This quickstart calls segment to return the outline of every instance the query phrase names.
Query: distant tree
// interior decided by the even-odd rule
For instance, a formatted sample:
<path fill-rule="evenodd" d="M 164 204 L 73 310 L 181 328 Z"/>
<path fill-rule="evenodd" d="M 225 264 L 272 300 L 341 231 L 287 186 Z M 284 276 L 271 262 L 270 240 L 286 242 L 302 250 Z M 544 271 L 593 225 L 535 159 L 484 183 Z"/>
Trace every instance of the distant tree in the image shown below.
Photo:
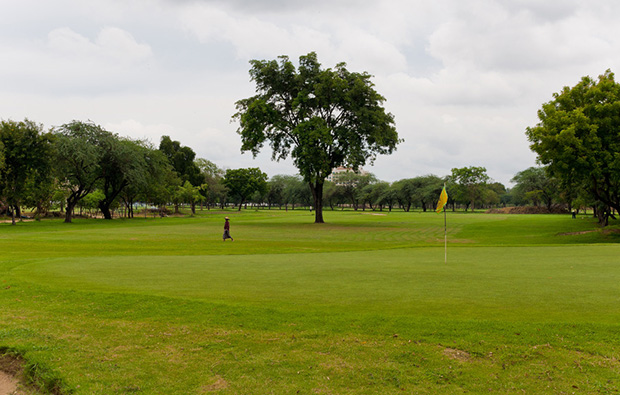
<path fill-rule="evenodd" d="M 151 173 L 152 177 L 145 192 L 144 191 L 145 200 L 151 202 L 158 207 L 161 214 L 165 213 L 167 204 L 173 201 L 178 189 L 182 184 L 177 172 L 174 171 L 167 160 L 163 163 L 155 162 L 150 165 L 160 169 L 161 173 Z"/>
<path fill-rule="evenodd" d="M 93 123 L 89 122 L 74 121 L 54 129 L 55 143 L 55 156 L 54 160 L 57 176 L 61 184 L 68 192 L 66 201 L 65 222 L 72 222 L 73 211 L 80 199 L 92 192 L 102 176 L 100 165 L 103 153 L 99 146 L 99 141 L 108 137 L 109 133 Z"/>
<path fill-rule="evenodd" d="M 133 184 L 139 187 L 148 182 L 148 167 L 146 161 L 147 149 L 142 143 L 126 138 L 122 138 L 115 134 L 110 133 L 99 140 L 99 148 L 102 152 L 100 167 L 101 171 L 100 188 L 105 197 L 99 202 L 99 207 L 105 219 L 112 219 L 111 207 L 124 189 Z"/>
<path fill-rule="evenodd" d="M 434 175 L 428 175 L 424 176 L 416 177 L 413 179 L 414 187 L 414 193 L 413 195 L 416 200 L 420 202 L 420 206 L 425 213 L 428 208 L 434 209 L 435 206 L 443 187 L 444 181 L 440 178 Z"/>
<path fill-rule="evenodd" d="M 461 195 L 467 200 L 466 208 L 471 207 L 473 212 L 475 209 L 475 202 L 482 200 L 487 183 L 490 181 L 490 177 L 486 173 L 486 168 L 471 166 L 472 167 L 454 168 L 452 170 L 451 178 L 457 186 Z"/>
<path fill-rule="evenodd" d="M 251 151 L 255 157 L 267 140 L 271 144 L 273 160 L 286 159 L 290 154 L 304 181 L 309 184 L 313 197 L 315 210 L 315 223 L 323 223 L 322 208 L 324 181 L 331 173 L 333 168 L 344 165 L 356 169 L 368 162 L 372 163 L 378 154 L 391 154 L 400 140 L 394 126 L 393 116 L 385 111 L 381 104 L 386 100 L 374 90 L 370 74 L 349 72 L 344 63 L 338 64 L 335 69 L 322 69 L 314 52 L 313 52 L 300 57 L 298 70 L 286 56 L 281 56 L 278 60 L 266 61 L 252 60 L 250 74 L 256 85 L 257 95 L 237 102 L 237 113 L 232 117 L 241 123 L 238 131 L 242 140 L 242 151 Z"/>
<path fill-rule="evenodd" d="M 143 141 L 137 141 L 138 147 L 138 154 L 142 155 L 140 171 L 136 172 L 130 180 L 131 182 L 123 189 L 119 195 L 128 211 L 128 216 L 134 218 L 133 207 L 135 202 L 141 201 L 148 205 L 148 203 L 153 203 L 157 200 L 158 192 L 165 189 L 170 178 L 173 182 L 175 188 L 180 182 L 175 175 L 169 174 L 174 171 L 162 152 L 155 148 L 150 143 Z M 145 208 L 145 216 L 147 215 Z"/>
<path fill-rule="evenodd" d="M 243 168 L 241 169 L 228 169 L 225 174 L 224 179 L 224 183 L 232 195 L 237 197 L 239 204 L 239 211 L 248 198 L 258 191 L 263 193 L 267 188 L 267 175 L 258 168 Z"/>
<path fill-rule="evenodd" d="M 223 177 L 224 171 L 221 169 L 213 162 L 203 158 L 195 158 L 194 163 L 203 175 L 208 175 L 213 177 L 218 176 Z"/>
<path fill-rule="evenodd" d="M 354 210 L 358 210 L 360 203 L 362 204 L 367 200 L 364 189 L 368 185 L 376 181 L 376 177 L 371 174 L 361 174 L 351 171 L 344 172 L 333 176 L 334 181 L 341 190 L 341 195 L 345 197 L 351 204 Z"/>
<path fill-rule="evenodd" d="M 374 210 L 377 208 L 382 212 L 384 207 L 388 204 L 387 200 L 388 196 L 387 192 L 390 188 L 389 182 L 379 181 L 374 183 L 368 184 L 365 188 L 365 195 L 369 203 L 371 209 Z"/>
<path fill-rule="evenodd" d="M 416 188 L 416 182 L 412 179 L 404 179 L 394 182 L 393 186 L 396 193 L 396 197 L 399 204 L 405 212 L 409 212 L 414 202 L 415 198 Z"/>
<path fill-rule="evenodd" d="M 549 211 L 551 210 L 554 200 L 558 196 L 559 186 L 556 181 L 547 174 L 547 169 L 540 167 L 532 167 L 517 173 L 510 181 L 516 184 L 512 190 L 513 198 L 520 201 L 530 202 L 536 206 L 542 201 Z"/>
<path fill-rule="evenodd" d="M 23 202 L 26 207 L 35 207 L 35 220 L 40 221 L 41 217 L 46 215 L 50 208 L 55 194 L 58 192 L 58 181 L 53 176 L 51 160 L 53 155 L 48 156 L 50 163 L 48 170 L 44 174 L 38 173 L 28 178 L 26 187 L 28 192 Z"/>
<path fill-rule="evenodd" d="M 36 188 L 47 184 L 51 171 L 52 139 L 51 134 L 43 132 L 43 126 L 27 120 L 18 122 L 9 120 L 0 122 L 0 147 L 2 152 L 0 156 L 0 195 L 4 197 L 8 206 L 11 207 L 12 219 L 12 224 L 15 225 L 15 215 L 21 213 L 20 206 L 29 196 L 36 192 Z"/>
<path fill-rule="evenodd" d="M 284 203 L 284 197 L 285 189 L 286 185 L 284 180 L 281 175 L 277 175 L 269 179 L 268 184 L 267 202 L 270 210 L 272 206 L 277 205 L 281 208 Z"/>
<path fill-rule="evenodd" d="M 183 203 L 190 203 L 191 207 L 192 216 L 195 215 L 195 202 L 199 200 L 201 197 L 199 190 L 200 187 L 196 187 L 192 185 L 189 181 L 185 181 L 183 185 L 177 190 L 177 195 L 175 199 Z"/>
<path fill-rule="evenodd" d="M 190 147 L 182 146 L 180 142 L 171 140 L 170 136 L 162 136 L 160 143 L 159 150 L 163 152 L 168 159 L 173 168 L 178 174 L 182 182 L 189 181 L 194 186 L 199 186 L 203 183 L 203 179 L 201 175 L 201 170 L 195 160 L 196 154 Z"/>
<path fill-rule="evenodd" d="M 504 185 L 498 182 L 492 182 L 494 183 L 489 183 L 483 193 L 483 202 L 490 206 L 495 206 L 499 205 L 502 201 L 502 197 L 507 193 L 506 189 Z"/>
<path fill-rule="evenodd" d="M 324 200 L 331 209 L 333 211 L 336 205 L 340 204 L 344 202 L 344 198 L 342 195 L 341 190 L 335 183 L 330 181 L 326 181 L 324 187 Z"/>
<path fill-rule="evenodd" d="M 539 122 L 536 126 L 527 128 L 526 132 L 528 139 L 531 143 L 530 147 L 538 156 L 538 161 L 547 166 L 551 175 L 557 179 L 563 191 L 578 190 L 582 184 L 592 197 L 603 204 L 606 214 L 600 217 L 601 225 L 606 225 L 612 208 L 620 213 L 620 135 L 620 84 L 616 83 L 612 72 L 608 70 L 596 80 L 585 76 L 574 88 L 564 87 L 561 92 L 552 94 L 554 99 L 544 104 L 538 112 Z"/>
<path fill-rule="evenodd" d="M 278 175 L 274 177 L 274 182 L 282 185 L 282 194 L 281 192 L 282 203 L 288 211 L 288 206 L 289 204 L 293 210 L 295 208 L 295 204 L 301 203 L 308 200 L 308 195 L 310 192 L 307 183 L 305 183 L 301 177 L 297 175 Z"/>
<path fill-rule="evenodd" d="M 224 171 L 221 169 L 214 163 L 208 160 L 202 158 L 198 158 L 194 162 L 199 169 L 203 182 L 200 186 L 200 192 L 206 202 L 208 209 L 218 202 L 222 203 L 225 198 L 227 191 L 226 187 L 223 184 Z"/>
<path fill-rule="evenodd" d="M 106 197 L 101 191 L 96 189 L 82 198 L 77 204 L 80 209 L 80 214 L 82 214 L 82 210 L 84 209 L 88 210 L 91 215 L 93 210 L 97 211 L 99 206 L 100 201 Z"/>
<path fill-rule="evenodd" d="M 389 211 L 391 212 L 393 208 L 398 202 L 398 191 L 395 185 L 394 184 L 390 184 L 388 189 L 385 190 L 382 194 L 381 199 L 388 208 Z"/>
<path fill-rule="evenodd" d="M 287 189 L 290 202 L 294 207 L 295 203 L 305 207 L 313 207 L 314 202 L 312 193 L 308 183 L 304 182 L 302 178 L 298 176 L 294 176 L 294 178 L 290 179 L 290 183 Z"/>

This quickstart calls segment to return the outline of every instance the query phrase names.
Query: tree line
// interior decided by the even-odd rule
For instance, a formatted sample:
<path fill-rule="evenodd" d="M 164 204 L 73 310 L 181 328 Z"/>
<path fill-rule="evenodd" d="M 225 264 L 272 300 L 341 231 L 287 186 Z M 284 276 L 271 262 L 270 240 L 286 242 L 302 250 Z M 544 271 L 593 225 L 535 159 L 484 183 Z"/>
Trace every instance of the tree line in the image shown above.
<path fill-rule="evenodd" d="M 294 209 L 300 206 L 313 208 L 314 198 L 308 183 L 299 175 L 277 175 L 270 178 L 258 168 L 222 169 L 207 159 L 197 158 L 194 150 L 164 135 L 157 147 L 147 141 L 122 137 L 91 122 L 74 121 L 46 131 L 42 125 L 29 120 L 19 122 L 9 120 L 0 122 L 0 196 L 4 213 L 10 214 L 13 222 L 22 215 L 22 207 L 32 208 L 38 219 L 55 209 L 64 214 L 65 222 L 71 222 L 77 210 L 99 211 L 105 219 L 111 219 L 113 210 L 121 209 L 127 217 L 134 217 L 134 210 L 139 202 L 145 216 L 149 207 L 153 213 L 164 213 L 167 207 L 173 207 L 177 213 L 180 205 L 189 205 L 193 214 L 198 204 L 205 208 L 234 206 L 239 209 L 250 204 L 256 207 Z M 549 206 L 558 200 L 557 185 L 547 178 L 544 168 L 531 168 L 514 177 L 518 185 L 509 192 L 502 183 L 492 182 L 483 167 L 453 168 L 451 175 L 443 177 L 429 175 L 399 180 L 391 183 L 379 180 L 374 175 L 349 172 L 337 174 L 332 182 L 326 181 L 323 193 L 323 206 L 332 209 L 390 210 L 397 208 L 406 211 L 419 208 L 424 211 L 433 209 L 443 186 L 447 185 L 450 198 L 448 204 L 453 210 L 460 206 L 466 210 L 476 208 L 528 202 Z"/>
<path fill-rule="evenodd" d="M 273 160 L 292 158 L 301 175 L 269 177 L 258 168 L 222 170 L 209 160 L 198 158 L 193 150 L 164 135 L 157 148 L 149 142 L 120 136 L 91 122 L 74 121 L 45 131 L 42 125 L 31 121 L 0 121 L 0 210 L 11 214 L 13 224 L 20 217 L 22 207 L 34 208 L 38 218 L 57 205 L 64 214 L 66 222 L 71 222 L 77 208 L 97 209 L 107 219 L 112 219 L 112 210 L 121 207 L 132 218 L 136 201 L 162 212 L 171 204 L 177 212 L 181 204 L 189 204 L 194 214 L 197 204 L 224 207 L 233 203 L 239 208 L 248 203 L 268 207 L 305 205 L 315 209 L 315 222 L 322 223 L 322 207 L 382 210 L 421 208 L 424 212 L 435 205 L 442 187 L 446 185 L 449 192 L 448 207 L 470 209 L 489 206 L 530 204 L 544 206 L 549 210 L 556 204 L 574 210 L 591 206 L 603 226 L 620 210 L 620 87 L 609 70 L 596 80 L 585 76 L 574 88 L 566 87 L 538 110 L 539 123 L 525 131 L 541 167 L 532 167 L 516 174 L 512 180 L 516 185 L 511 189 L 491 180 L 484 167 L 455 168 L 446 176 L 427 175 L 389 183 L 354 171 L 337 175 L 333 182 L 325 181 L 335 167 L 344 166 L 357 170 L 380 154 L 391 154 L 401 140 L 396 132 L 393 117 L 381 107 L 385 99 L 375 91 L 367 73 L 350 73 L 342 62 L 333 69 L 322 69 L 314 52 L 301 57 L 297 69 L 285 55 L 274 61 L 252 61 L 251 76 L 256 85 L 257 95 L 236 102 L 238 112 L 232 118 L 238 121 L 243 150 L 257 154 L 267 141 L 271 146 Z"/>

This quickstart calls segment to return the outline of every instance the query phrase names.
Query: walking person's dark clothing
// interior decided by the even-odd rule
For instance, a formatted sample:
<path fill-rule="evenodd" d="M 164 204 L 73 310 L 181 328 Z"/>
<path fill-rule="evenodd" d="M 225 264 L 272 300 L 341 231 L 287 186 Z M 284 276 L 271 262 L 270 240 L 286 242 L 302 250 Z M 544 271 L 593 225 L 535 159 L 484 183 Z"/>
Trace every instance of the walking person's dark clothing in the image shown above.
<path fill-rule="evenodd" d="M 230 241 L 234 241 L 230 234 L 230 227 L 229 218 L 227 217 L 225 217 L 224 231 L 223 236 L 223 241 L 224 241 L 229 238 L 232 240 Z"/>

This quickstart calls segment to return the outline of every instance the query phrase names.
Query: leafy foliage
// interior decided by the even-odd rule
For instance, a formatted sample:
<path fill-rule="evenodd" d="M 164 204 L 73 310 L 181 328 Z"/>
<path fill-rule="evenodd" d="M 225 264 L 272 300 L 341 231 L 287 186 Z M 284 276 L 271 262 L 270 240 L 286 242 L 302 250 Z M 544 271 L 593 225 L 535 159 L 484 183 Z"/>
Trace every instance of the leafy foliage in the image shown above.
<path fill-rule="evenodd" d="M 182 181 L 189 181 L 194 186 L 200 186 L 203 182 L 200 169 L 196 163 L 194 162 L 196 154 L 190 147 L 182 146 L 179 141 L 174 141 L 168 136 L 162 136 L 159 149 L 168 159 L 173 168 L 178 174 Z"/>
<path fill-rule="evenodd" d="M 486 168 L 482 167 L 470 166 L 471 167 L 457 168 L 453 168 L 451 178 L 452 181 L 456 187 L 456 196 L 459 198 L 474 210 L 475 208 L 475 202 L 483 199 L 483 195 L 486 189 L 487 184 L 490 180 L 490 178 L 486 173 Z"/>
<path fill-rule="evenodd" d="M 541 201 L 550 210 L 553 203 L 558 197 L 558 186 L 556 180 L 548 175 L 546 169 L 541 167 L 531 167 L 516 174 L 511 181 L 517 184 L 512 188 L 513 197 L 517 203 L 525 201 L 533 203 L 537 207 Z"/>
<path fill-rule="evenodd" d="M 391 154 L 400 141 L 394 126 L 393 116 L 385 111 L 381 104 L 386 100 L 374 90 L 370 74 L 349 72 L 344 63 L 338 64 L 335 69 L 322 69 L 315 52 L 300 57 L 298 70 L 286 56 L 281 56 L 276 60 L 266 61 L 252 60 L 250 74 L 256 85 L 257 95 L 237 102 L 237 113 L 232 117 L 241 123 L 238 131 L 242 139 L 242 151 L 250 151 L 256 156 L 267 141 L 271 145 L 273 160 L 285 159 L 290 155 L 304 180 L 311 186 L 316 209 L 315 222 L 323 222 L 322 212 L 323 184 L 333 168 L 344 165 L 356 169 L 368 162 L 372 163 L 378 154 Z"/>
<path fill-rule="evenodd" d="M 102 176 L 101 169 L 101 161 L 104 153 L 99 149 L 99 141 L 107 137 L 110 133 L 104 130 L 99 126 L 89 122 L 74 121 L 54 129 L 56 152 L 55 160 L 57 177 L 61 180 L 61 184 L 69 191 L 65 216 L 65 222 L 72 222 L 73 209 L 79 201 L 95 189 L 97 183 Z"/>
<path fill-rule="evenodd" d="M 553 95 L 554 99 L 544 104 L 538 114 L 540 122 L 535 127 L 528 127 L 526 133 L 531 144 L 531 148 L 538 156 L 539 162 L 548 166 L 551 175 L 557 178 L 564 190 L 577 191 L 582 186 L 599 202 L 607 207 L 606 211 L 608 215 L 611 207 L 620 212 L 620 85 L 615 82 L 613 73 L 609 70 L 599 77 L 597 81 L 589 77 L 583 77 L 579 83 L 573 87 L 564 87 L 562 91 Z M 603 223 L 607 221 L 606 216 L 601 219 Z"/>
<path fill-rule="evenodd" d="M 230 193 L 238 198 L 239 204 L 239 210 L 241 210 L 242 205 L 246 202 L 248 198 L 256 192 L 265 193 L 267 190 L 267 175 L 258 168 L 248 168 L 244 169 L 227 169 L 223 182 L 230 191 Z"/>
<path fill-rule="evenodd" d="M 19 213 L 20 204 L 27 200 L 40 202 L 43 186 L 51 184 L 51 169 L 52 165 L 51 158 L 53 150 L 51 134 L 43 132 L 43 126 L 27 120 L 18 122 L 9 120 L 0 122 L 0 145 L 2 154 L 0 156 L 0 193 L 12 210 L 12 223 L 15 224 L 15 215 Z"/>

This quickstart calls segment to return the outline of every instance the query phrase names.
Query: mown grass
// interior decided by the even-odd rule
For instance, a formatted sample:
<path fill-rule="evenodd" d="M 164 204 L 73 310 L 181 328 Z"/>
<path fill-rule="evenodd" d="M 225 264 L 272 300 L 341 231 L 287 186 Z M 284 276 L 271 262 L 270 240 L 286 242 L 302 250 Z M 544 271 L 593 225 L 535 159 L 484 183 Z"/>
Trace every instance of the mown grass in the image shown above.
<path fill-rule="evenodd" d="M 103 221 L 78 219 L 73 225 L 56 221 L 0 226 L 0 346 L 18 353 L 68 393 L 90 394 L 283 393 L 343 393 L 350 394 L 492 392 L 509 393 L 617 393 L 620 389 L 620 341 L 617 336 L 620 319 L 620 246 L 616 232 L 601 232 L 591 219 L 557 215 L 521 216 L 448 213 L 449 235 L 448 264 L 443 263 L 443 217 L 432 213 L 325 212 L 327 224 L 315 225 L 309 212 L 266 210 L 257 212 L 230 212 L 234 242 L 221 242 L 222 212 L 201 212 L 197 217 Z"/>

